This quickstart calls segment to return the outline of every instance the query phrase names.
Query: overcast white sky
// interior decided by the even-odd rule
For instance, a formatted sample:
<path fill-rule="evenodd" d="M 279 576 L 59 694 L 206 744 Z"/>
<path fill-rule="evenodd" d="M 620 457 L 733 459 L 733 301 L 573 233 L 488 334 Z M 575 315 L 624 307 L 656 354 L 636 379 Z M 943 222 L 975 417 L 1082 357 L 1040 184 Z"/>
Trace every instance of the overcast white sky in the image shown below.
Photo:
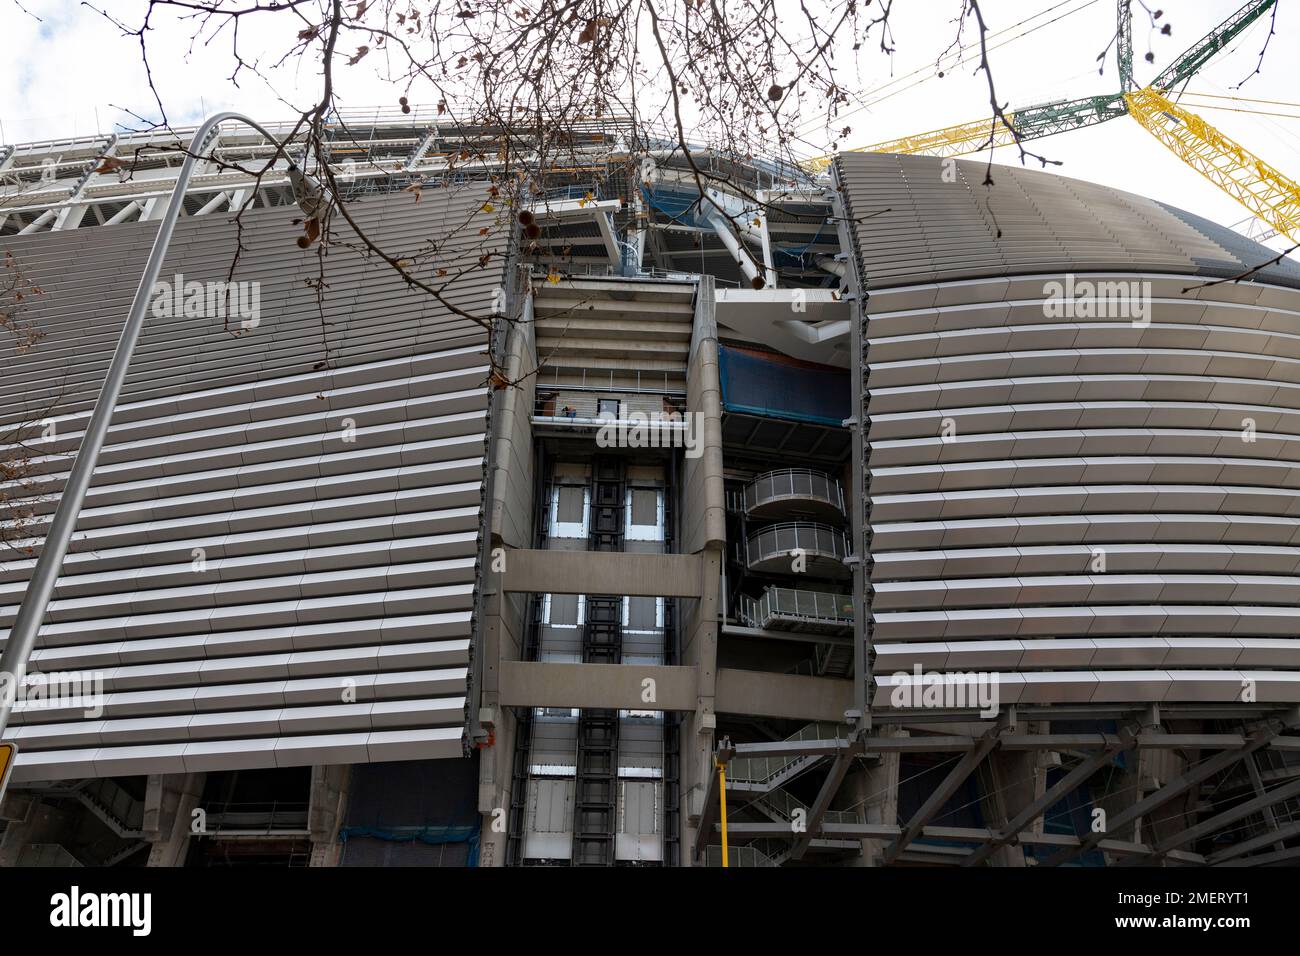
<path fill-rule="evenodd" d="M 0 34 L 7 39 L 0 86 L 0 141 L 14 143 L 109 131 L 125 109 L 155 115 L 135 36 L 125 36 L 91 8 L 70 0 L 21 0 L 27 14 L 12 0 L 0 0 Z M 973 73 L 973 61 L 934 77 L 934 59 L 951 41 L 959 0 L 901 0 L 894 5 L 893 24 L 897 52 L 891 61 L 873 49 L 863 49 L 858 81 L 863 94 L 920 68 L 913 84 L 899 83 L 884 92 L 901 91 L 842 121 L 854 129 L 849 141 L 860 146 L 988 115 L 985 77 Z M 1030 26 L 1060 16 L 1060 20 L 995 49 L 991 55 L 999 96 L 1014 106 L 1113 91 L 1118 85 L 1112 52 L 1105 60 L 1105 74 L 1098 77 L 1096 57 L 1114 34 L 1116 0 L 982 0 L 989 31 L 1001 31 L 1053 7 L 1055 12 L 1031 21 Z M 1231 226 L 1248 215 L 1239 205 L 1185 165 L 1131 119 L 1120 120 L 1038 141 L 1034 149 L 1064 163 L 1055 171 L 1163 200 Z M 276 92 L 250 75 L 239 88 L 231 83 L 228 45 L 190 50 L 184 32 L 164 25 L 150 39 L 155 77 L 173 124 L 195 122 L 203 113 L 227 106 L 272 119 L 289 113 L 276 94 L 306 104 L 317 78 L 291 67 L 275 74 Z M 1199 73 L 1187 89 L 1200 93 L 1280 101 L 1300 100 L 1300 5 L 1281 2 L 1273 39 L 1260 74 L 1233 90 L 1255 67 L 1270 22 L 1267 14 Z M 1170 0 L 1162 6 L 1173 36 L 1150 33 L 1138 3 L 1133 28 L 1139 82 L 1152 78 L 1183 50 L 1242 5 L 1245 0 Z M 1287 174 L 1300 180 L 1300 119 L 1197 108 L 1208 121 Z M 397 95 L 365 69 L 348 71 L 341 91 L 351 106 L 390 105 Z M 273 32 L 245 31 L 245 53 L 279 53 L 298 24 L 276 15 L 282 25 Z M 127 23 L 139 22 L 144 0 L 103 0 L 109 11 Z M 1300 108 L 1245 103 L 1251 108 L 1300 115 Z M 1015 150 L 1003 149 L 994 161 L 1016 163 Z M 1141 58 L 1149 48 L 1156 56 L 1151 66 Z"/>

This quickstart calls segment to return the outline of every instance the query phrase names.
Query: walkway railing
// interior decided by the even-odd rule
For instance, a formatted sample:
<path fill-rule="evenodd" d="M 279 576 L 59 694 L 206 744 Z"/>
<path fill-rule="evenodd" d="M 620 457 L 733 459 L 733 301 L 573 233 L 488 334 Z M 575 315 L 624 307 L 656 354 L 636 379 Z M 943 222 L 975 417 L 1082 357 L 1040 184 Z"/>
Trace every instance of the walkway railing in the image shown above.
<path fill-rule="evenodd" d="M 798 761 L 813 761 L 820 758 L 784 755 L 769 757 L 734 758 L 727 765 L 727 777 L 729 782 L 759 784 L 768 782 Z M 804 726 L 794 734 L 786 738 L 787 742 L 835 739 L 847 739 L 849 729 L 847 725 L 825 722 L 815 722 Z"/>
<path fill-rule="evenodd" d="M 840 483 L 830 475 L 812 469 L 798 468 L 771 471 L 756 477 L 745 487 L 744 494 L 745 511 L 751 512 L 757 507 L 775 502 L 790 500 L 811 500 L 832 506 L 844 513 L 844 500 Z"/>
<path fill-rule="evenodd" d="M 848 554 L 847 539 L 843 530 L 831 526 L 813 522 L 787 522 L 762 528 L 750 534 L 746 542 L 746 563 L 752 567 L 758 563 L 788 556 L 793 552 L 799 552 L 842 560 Z"/>
<path fill-rule="evenodd" d="M 742 595 L 739 613 L 742 622 L 751 627 L 768 628 L 785 620 L 826 626 L 852 628 L 854 620 L 854 612 L 852 595 L 787 588 L 768 587 L 758 599 Z"/>

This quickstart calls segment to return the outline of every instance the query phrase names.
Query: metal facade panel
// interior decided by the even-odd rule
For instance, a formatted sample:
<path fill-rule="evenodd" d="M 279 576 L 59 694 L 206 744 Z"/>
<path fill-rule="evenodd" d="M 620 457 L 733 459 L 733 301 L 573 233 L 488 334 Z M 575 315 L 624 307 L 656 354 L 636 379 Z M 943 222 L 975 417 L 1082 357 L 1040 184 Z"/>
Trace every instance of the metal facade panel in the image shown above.
<path fill-rule="evenodd" d="M 1095 185 L 1019 169 L 995 168 L 993 190 L 981 187 L 984 166 L 922 157 L 850 154 L 837 161 L 869 301 L 870 421 L 875 636 L 884 671 L 926 669 L 994 672 L 1021 701 L 1229 700 L 1241 686 L 1237 666 L 1300 670 L 1298 645 L 1274 643 L 1300 630 L 1300 336 L 1300 271 L 1287 264 L 1250 281 L 1197 288 L 1197 277 L 1227 277 L 1273 257 L 1271 252 L 1206 221 Z M 1118 289 L 1111 305 L 1146 309 L 1143 322 L 1113 311 L 1048 309 L 1049 283 L 1068 283 L 1076 273 Z M 1290 702 L 1296 691 L 1288 680 L 1261 680 L 1261 701 Z"/>
<path fill-rule="evenodd" d="M 246 215 L 236 280 L 259 283 L 260 321 L 248 329 L 218 318 L 149 316 L 32 662 L 34 671 L 85 669 L 102 678 L 103 714 L 19 703 L 13 725 L 25 744 L 17 779 L 439 757 L 461 753 L 487 432 L 486 333 L 479 324 L 407 284 L 352 239 L 328 248 L 323 289 L 317 249 L 298 250 L 293 207 L 254 210 Z M 139 223 L 10 239 L 7 246 L 24 274 L 44 290 L 22 314 L 45 334 L 26 354 L 4 344 L 0 426 L 50 419 L 55 437 L 36 445 L 35 522 L 20 545 L 38 548 L 131 299 L 156 226 Z M 477 235 L 491 224 L 480 185 L 365 200 L 349 208 L 364 231 L 387 250 L 423 259 L 417 270 L 463 272 L 448 300 L 473 315 L 489 315 L 504 269 L 498 240 Z M 217 215 L 180 220 L 162 276 L 201 282 L 224 282 L 238 237 L 235 224 Z M 0 559 L 0 629 L 10 625 L 35 560 L 19 551 Z"/>
<path fill-rule="evenodd" d="M 1065 271 L 1088 273 L 1114 270 L 1225 277 L 1272 258 L 1270 250 L 1211 223 L 1145 198 L 1036 170 L 1005 166 L 993 167 L 994 187 L 984 186 L 986 163 L 982 160 L 946 160 L 934 157 L 872 153 L 844 153 L 836 159 L 837 174 L 852 217 L 865 280 L 872 289 L 940 282 Z M 1300 268 L 1285 266 L 1268 271 L 1266 281 L 1300 288 Z"/>

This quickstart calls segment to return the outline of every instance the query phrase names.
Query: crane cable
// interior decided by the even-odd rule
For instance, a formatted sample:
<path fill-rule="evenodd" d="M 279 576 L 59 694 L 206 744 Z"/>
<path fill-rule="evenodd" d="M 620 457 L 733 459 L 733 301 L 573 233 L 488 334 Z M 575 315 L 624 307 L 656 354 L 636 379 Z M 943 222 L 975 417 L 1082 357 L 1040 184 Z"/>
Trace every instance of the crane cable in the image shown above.
<path fill-rule="evenodd" d="M 993 44 L 987 42 L 1071 3 L 1076 0 L 1064 0 L 1056 5 L 1022 20 L 986 37 L 986 49 L 991 52 L 1096 4 L 1100 0 L 1087 0 L 1080 6 L 1061 14 L 1057 17 Z M 863 98 L 870 97 L 904 81 L 922 74 L 926 74 L 906 85 L 868 102 L 863 102 L 836 117 L 836 121 L 870 108 L 898 94 L 911 89 L 929 80 L 936 78 L 937 74 L 932 72 L 937 64 L 928 64 L 862 94 Z M 977 48 L 971 47 L 960 51 L 957 60 L 949 69 L 953 69 L 978 56 Z M 797 135 L 803 136 L 825 123 L 821 120 L 809 120 L 797 129 Z"/>
<path fill-rule="evenodd" d="M 867 102 L 863 102 L 837 117 L 838 120 L 870 108 L 899 94 L 937 77 L 937 73 L 929 72 L 937 67 L 938 63 L 926 65 L 864 93 L 863 98 L 870 97 L 912 77 L 925 74 L 912 82 Z M 1000 42 L 989 45 L 987 40 L 998 37 L 1076 0 L 1065 0 L 1057 5 L 998 31 L 986 38 L 986 50 L 990 52 L 1095 4 L 1099 0 L 1089 0 L 1079 7 Z M 959 50 L 956 61 L 947 69 L 955 69 L 977 56 L 973 47 Z M 798 132 L 803 136 L 823 123 L 821 120 L 809 120 Z"/>

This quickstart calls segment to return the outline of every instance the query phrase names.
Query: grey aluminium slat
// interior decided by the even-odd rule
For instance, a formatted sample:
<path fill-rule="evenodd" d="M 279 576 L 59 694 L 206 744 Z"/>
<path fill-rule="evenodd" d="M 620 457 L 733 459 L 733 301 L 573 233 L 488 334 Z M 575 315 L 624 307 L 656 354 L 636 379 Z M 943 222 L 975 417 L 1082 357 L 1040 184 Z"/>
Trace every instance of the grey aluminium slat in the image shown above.
<path fill-rule="evenodd" d="M 261 282 L 262 321 L 238 337 L 203 319 L 151 317 L 134 361 L 108 446 L 36 653 L 40 667 L 98 670 L 105 679 L 104 714 L 94 719 L 55 708 L 24 708 L 15 723 L 29 739 L 17 771 L 19 779 L 453 756 L 461 752 L 486 424 L 485 332 L 481 326 L 410 290 L 391 269 L 341 246 L 330 251 L 330 287 L 321 301 L 300 282 L 314 265 L 314 253 L 298 254 L 287 209 L 266 209 L 250 214 L 238 279 Z M 61 392 L 52 453 L 74 450 L 154 226 L 144 223 L 74 237 L 20 237 L 14 255 L 31 265 L 46 293 L 32 309 L 47 338 L 16 362 L 0 389 L 0 422 L 18 421 L 50 393 Z M 376 237 L 397 247 L 424 243 L 456 221 L 474 222 L 482 197 L 468 189 L 444 191 L 417 206 L 401 194 L 359 203 L 355 214 Z M 235 232 L 220 216 L 182 221 L 165 273 L 202 281 L 223 279 Z M 486 315 L 502 274 L 501 257 L 478 258 L 501 240 L 445 241 L 439 255 L 468 268 L 451 301 Z M 0 603 L 17 602 L 31 562 L 20 561 L 0 573 Z M 50 457 L 44 492 L 58 492 L 62 459 Z M 344 418 L 356 421 L 356 442 L 338 441 Z M 340 700 L 345 687 L 354 686 L 357 705 Z"/>

